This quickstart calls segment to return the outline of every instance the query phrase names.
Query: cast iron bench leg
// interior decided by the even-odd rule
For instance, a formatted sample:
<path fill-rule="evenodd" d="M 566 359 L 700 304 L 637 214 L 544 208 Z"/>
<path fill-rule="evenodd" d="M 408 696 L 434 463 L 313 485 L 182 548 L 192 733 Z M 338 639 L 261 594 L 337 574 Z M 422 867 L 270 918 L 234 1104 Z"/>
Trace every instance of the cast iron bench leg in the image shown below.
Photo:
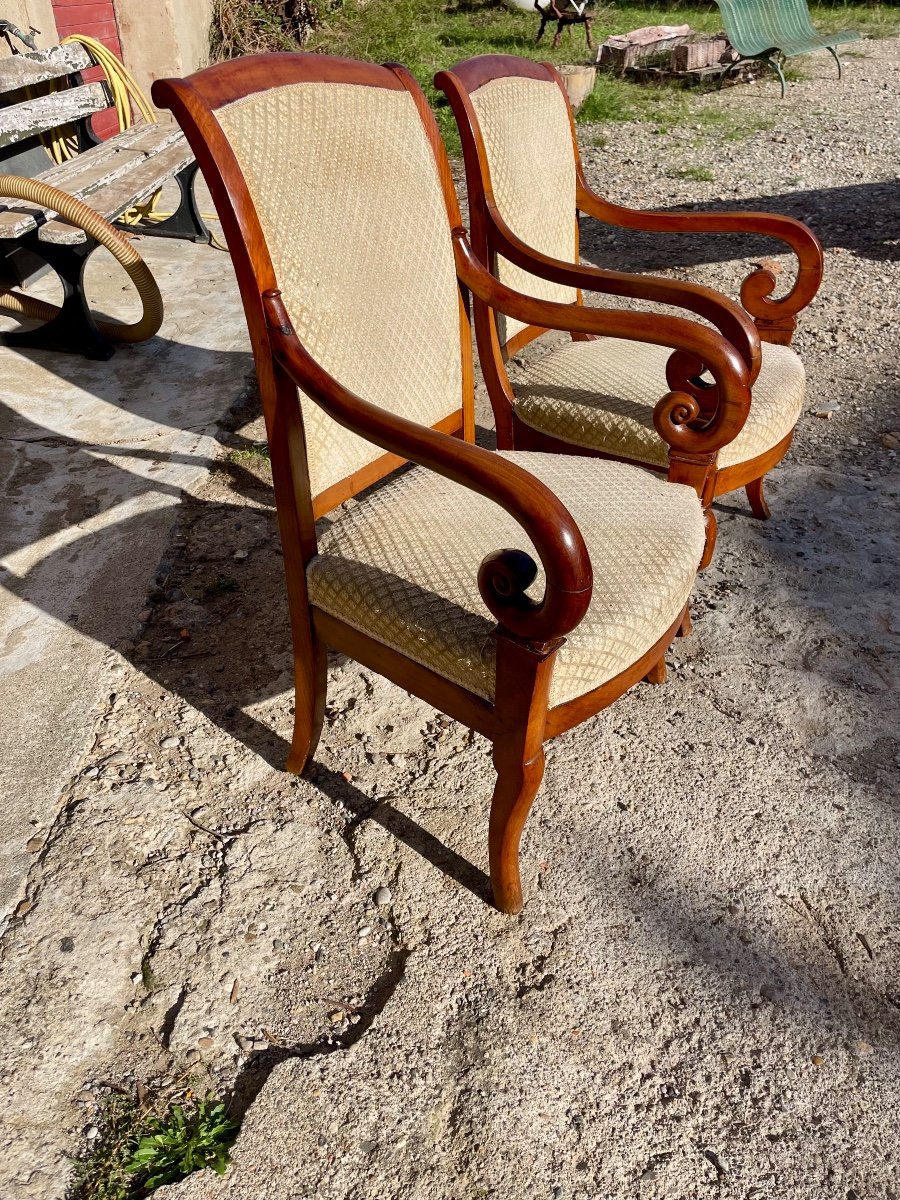
<path fill-rule="evenodd" d="M 177 209 L 171 216 L 160 221 L 148 221 L 136 226 L 113 222 L 117 227 L 131 233 L 139 232 L 141 235 L 178 238 L 204 244 L 210 243 L 212 236 L 197 207 L 193 186 L 199 165 L 194 161 L 177 173 L 174 178 L 179 187 L 180 197 Z"/>
<path fill-rule="evenodd" d="M 63 298 L 59 313 L 50 320 L 32 330 L 3 333 L 2 339 L 5 344 L 17 349 L 45 349 L 80 354 L 90 359 L 106 360 L 113 356 L 114 347 L 99 331 L 85 300 L 83 285 L 83 276 L 87 260 L 98 245 L 91 239 L 72 245 L 59 244 L 39 241 L 37 229 L 21 238 L 22 243 L 55 271 L 62 284 Z"/>

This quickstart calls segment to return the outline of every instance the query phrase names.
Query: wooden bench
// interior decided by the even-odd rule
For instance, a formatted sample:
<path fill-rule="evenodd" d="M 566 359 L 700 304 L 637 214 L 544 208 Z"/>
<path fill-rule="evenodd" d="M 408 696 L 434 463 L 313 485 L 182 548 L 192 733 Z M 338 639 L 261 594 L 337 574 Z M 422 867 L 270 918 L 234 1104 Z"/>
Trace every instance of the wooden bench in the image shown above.
<path fill-rule="evenodd" d="M 79 44 L 68 44 L 0 59 L 0 173 L 39 179 L 80 199 L 118 227 L 148 235 L 183 238 L 206 244 L 211 236 L 197 209 L 192 188 L 198 164 L 176 125 L 140 124 L 100 143 L 90 130 L 89 117 L 110 105 L 105 83 L 84 83 L 80 73 L 94 65 L 87 51 Z M 59 275 L 65 296 L 59 316 L 37 329 L 3 334 L 5 343 L 21 347 L 45 347 L 78 352 L 90 357 L 108 358 L 113 350 L 97 329 L 86 304 L 82 284 L 86 262 L 97 245 L 83 230 L 59 218 L 53 210 L 0 195 L 0 290 L 26 282 L 39 269 L 49 266 Z M 146 203 L 169 178 L 177 183 L 181 194 L 175 214 L 160 221 L 123 226 L 119 219 L 134 206 Z M 76 131 L 79 153 L 61 164 L 54 166 L 40 141 L 41 135 L 68 126 Z"/>

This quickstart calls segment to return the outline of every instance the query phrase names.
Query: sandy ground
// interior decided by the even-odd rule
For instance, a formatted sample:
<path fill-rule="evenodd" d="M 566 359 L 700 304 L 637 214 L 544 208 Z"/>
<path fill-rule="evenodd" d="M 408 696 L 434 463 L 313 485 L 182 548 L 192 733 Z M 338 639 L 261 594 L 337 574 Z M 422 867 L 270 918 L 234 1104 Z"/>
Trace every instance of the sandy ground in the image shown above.
<path fill-rule="evenodd" d="M 630 161 L 588 148 L 591 176 L 615 198 L 638 204 L 761 203 L 813 216 L 830 256 L 825 286 L 797 339 L 811 382 L 794 452 L 772 478 L 770 523 L 752 521 L 740 495 L 721 503 L 718 555 L 696 586 L 693 637 L 675 644 L 665 687 L 638 686 L 611 709 L 556 741 L 522 847 L 527 907 L 513 920 L 485 906 L 486 818 L 493 777 L 487 743 L 349 661 L 331 662 L 327 723 L 313 773 L 301 781 L 281 773 L 291 708 L 288 640 L 277 541 L 258 418 L 235 378 L 219 467 L 186 490 L 161 566 L 148 562 L 140 633 L 107 650 L 97 688 L 83 699 L 91 727 L 29 871 L 24 904 L 4 936 L 2 1105 L 7 1153 L 0 1168 L 0 1195 L 61 1197 L 68 1165 L 111 1087 L 215 1089 L 247 1116 L 227 1176 L 196 1175 L 171 1191 L 174 1200 L 372 1200 L 691 1199 L 708 1195 L 747 1200 L 896 1200 L 900 1020 L 897 523 L 900 472 L 884 435 L 900 431 L 894 318 L 900 278 L 897 109 L 900 43 L 891 40 L 848 62 L 843 88 L 818 63 L 783 105 L 759 85 L 752 100 L 776 125 L 739 143 L 626 127 Z M 662 246 L 586 237 L 586 258 L 732 285 L 771 247 L 690 241 Z M 705 184 L 665 176 L 658 163 L 689 164 L 706 155 L 718 178 Z M 747 91 L 697 98 L 698 106 L 748 104 Z"/>

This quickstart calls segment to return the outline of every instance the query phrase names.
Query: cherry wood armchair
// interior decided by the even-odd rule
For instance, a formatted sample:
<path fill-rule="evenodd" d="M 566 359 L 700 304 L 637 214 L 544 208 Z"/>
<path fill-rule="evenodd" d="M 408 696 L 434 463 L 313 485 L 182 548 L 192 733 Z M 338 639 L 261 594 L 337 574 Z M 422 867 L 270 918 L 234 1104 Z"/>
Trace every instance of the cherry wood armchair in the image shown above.
<path fill-rule="evenodd" d="M 753 400 L 747 421 L 736 438 L 720 450 L 707 499 L 745 486 L 753 514 L 761 518 L 770 515 L 763 494 L 764 475 L 786 455 L 804 401 L 805 375 L 799 357 L 788 347 L 798 314 L 813 298 L 822 279 L 822 249 L 810 229 L 794 219 L 766 213 L 673 213 L 633 210 L 612 204 L 592 191 L 585 178 L 565 85 L 553 66 L 510 56 L 480 56 L 438 74 L 434 84 L 447 95 L 459 127 L 464 153 L 473 249 L 500 279 L 519 290 L 549 300 L 581 304 L 583 290 L 678 305 L 709 320 L 738 347 L 750 367 Z M 654 408 L 666 389 L 666 354 L 658 346 L 610 340 L 574 340 L 527 367 L 523 381 L 512 386 L 503 363 L 546 330 L 507 318 L 476 299 L 475 321 L 479 350 L 502 447 L 596 455 L 640 463 L 656 471 L 670 470 L 671 448 L 654 421 Z M 644 231 L 702 233 L 754 233 L 783 240 L 796 253 L 799 269 L 789 294 L 774 300 L 775 275 L 758 268 L 741 285 L 741 306 L 709 288 L 653 277 L 607 271 L 579 263 L 578 213 L 611 224 Z M 703 413 L 715 410 L 716 396 L 702 388 L 695 395 Z"/>
<path fill-rule="evenodd" d="M 245 306 L 269 440 L 293 638 L 296 704 L 289 770 L 300 773 L 316 750 L 324 713 L 327 646 L 352 657 L 492 740 L 497 779 L 490 812 L 489 854 L 494 900 L 507 913 L 522 907 L 518 841 L 543 773 L 543 742 L 607 706 L 643 676 L 657 676 L 667 647 L 687 618 L 686 604 L 704 546 L 705 524 L 697 486 L 670 483 L 634 466 L 540 453 L 492 452 L 474 445 L 473 376 L 466 294 L 526 324 L 558 325 L 579 335 L 606 332 L 609 313 L 522 296 L 495 280 L 472 253 L 461 222 L 447 158 L 425 96 L 406 70 L 300 53 L 244 58 L 153 85 L 153 100 L 175 113 L 201 166 L 221 218 Z M 630 332 L 710 364 L 722 402 L 702 431 L 688 424 L 695 401 L 674 387 L 663 419 L 702 488 L 705 460 L 738 431 L 749 407 L 748 367 L 732 344 L 715 331 L 684 319 L 613 314 Z M 323 534 L 315 523 L 327 511 L 338 517 Z"/>

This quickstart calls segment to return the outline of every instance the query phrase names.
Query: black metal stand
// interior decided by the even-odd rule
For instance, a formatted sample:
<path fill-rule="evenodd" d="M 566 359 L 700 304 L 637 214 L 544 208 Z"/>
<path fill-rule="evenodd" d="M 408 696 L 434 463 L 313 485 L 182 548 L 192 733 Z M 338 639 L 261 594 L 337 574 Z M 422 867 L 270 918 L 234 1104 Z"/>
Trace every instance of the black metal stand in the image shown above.
<path fill-rule="evenodd" d="M 197 208 L 193 185 L 198 169 L 198 165 L 195 160 L 173 176 L 180 190 L 180 199 L 176 211 L 169 217 L 160 221 L 146 221 L 136 226 L 114 222 L 117 228 L 133 233 L 139 232 L 142 236 L 152 236 L 178 238 L 208 245 L 213 237 Z"/>
<path fill-rule="evenodd" d="M 98 329 L 86 302 L 83 287 L 83 276 L 87 261 L 98 244 L 88 237 L 85 242 L 67 245 L 39 241 L 37 229 L 21 238 L 22 244 L 54 270 L 61 281 L 63 292 L 63 301 L 59 312 L 51 320 L 32 330 L 8 332 L 1 335 L 3 343 L 16 349 L 35 348 L 75 353 L 94 360 L 108 360 L 114 354 L 114 347 Z"/>

